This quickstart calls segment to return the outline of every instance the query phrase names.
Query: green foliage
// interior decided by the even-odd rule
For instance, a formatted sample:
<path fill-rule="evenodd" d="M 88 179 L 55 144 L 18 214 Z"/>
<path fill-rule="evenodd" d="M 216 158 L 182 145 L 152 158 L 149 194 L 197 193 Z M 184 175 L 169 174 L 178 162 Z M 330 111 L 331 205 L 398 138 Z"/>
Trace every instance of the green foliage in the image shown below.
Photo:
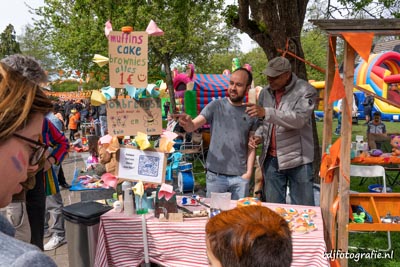
<path fill-rule="evenodd" d="M 350 18 L 400 18 L 400 0 L 379 0 L 375 1 L 369 0 L 360 0 L 356 1 L 352 0 L 338 0 L 335 5 L 331 4 L 328 7 L 328 14 L 333 17 L 336 17 L 332 14 L 339 13 L 341 17 Z"/>
<path fill-rule="evenodd" d="M 203 66 L 196 66 L 196 72 L 199 73 L 218 74 L 222 74 L 225 69 L 232 71 L 232 58 L 238 58 L 242 67 L 245 64 L 249 64 L 252 68 L 253 77 L 255 86 L 260 85 L 262 86 L 266 84 L 266 77 L 261 73 L 265 69 L 267 60 L 265 54 L 261 48 L 256 48 L 251 51 L 247 53 L 243 53 L 238 51 L 227 51 L 223 53 L 214 54 L 210 55 L 207 63 Z"/>
<path fill-rule="evenodd" d="M 229 52 L 218 54 L 214 54 L 209 57 L 209 61 L 203 66 L 196 66 L 196 72 L 199 73 L 222 74 L 225 69 L 227 69 L 231 71 L 232 59 L 236 57 L 240 57 L 242 53 L 237 53 L 227 51 Z"/>
<path fill-rule="evenodd" d="M 1 33 L 0 38 L 0 57 L 2 58 L 7 56 L 10 55 L 16 54 L 21 52 L 20 49 L 19 44 L 16 40 L 16 35 L 14 27 L 12 24 L 9 24 L 3 32 Z"/>
<path fill-rule="evenodd" d="M 56 82 L 51 85 L 52 90 L 58 92 L 67 92 L 78 91 L 78 90 L 81 85 L 76 81 L 60 81 Z"/>
<path fill-rule="evenodd" d="M 311 30 L 313 31 L 303 32 L 301 40 L 304 53 L 306 60 L 319 67 L 325 69 L 326 67 L 327 43 L 327 36 L 318 30 Z M 306 64 L 307 76 L 309 80 L 324 81 L 325 79 L 325 74 L 310 66 L 310 65 Z"/>
<path fill-rule="evenodd" d="M 80 0 L 74 1 L 62 0 L 54 1 L 45 1 L 45 6 L 34 10 L 40 18 L 35 24 L 36 30 L 40 30 L 52 46 L 59 54 L 61 60 L 65 65 L 82 71 L 86 73 L 96 67 L 91 61 L 94 54 L 108 55 L 108 47 L 107 39 L 104 35 L 104 24 L 107 20 L 111 20 L 114 30 L 118 30 L 123 26 L 130 25 L 137 31 L 144 31 L 152 18 L 165 33 L 164 37 L 149 37 L 149 72 L 156 77 L 162 63 L 169 69 L 172 63 L 177 61 L 186 64 L 193 61 L 197 65 L 204 65 L 211 53 L 218 52 L 230 46 L 231 31 L 220 28 L 221 19 L 218 15 L 222 7 L 223 0 L 203 1 L 171 0 L 165 1 L 140 1 L 122 0 L 117 2 L 109 0 L 94 1 Z"/>
<path fill-rule="evenodd" d="M 254 83 L 255 86 L 260 86 L 264 87 L 267 83 L 266 77 L 262 72 L 265 70 L 267 62 L 267 58 L 264 52 L 261 48 L 255 48 L 248 53 L 244 54 L 242 58 L 241 59 L 242 65 L 246 63 L 251 65 Z"/>
<path fill-rule="evenodd" d="M 154 20 L 160 29 L 164 30 L 164 35 L 156 37 L 149 36 L 149 82 L 154 82 L 160 78 L 160 66 L 164 64 L 166 82 L 171 91 L 171 107 L 174 108 L 175 102 L 173 97 L 171 64 L 184 65 L 194 62 L 195 66 L 206 66 L 212 54 L 225 52 L 228 47 L 237 48 L 233 45 L 237 39 L 236 35 L 237 31 L 231 28 L 224 27 L 222 18 L 220 14 L 224 0 L 169 0 L 163 1 L 101 0 L 97 1 L 79 0 L 74 1 L 64 0 L 45 0 L 45 6 L 35 9 L 34 13 L 40 18 L 35 23 L 35 30 L 41 33 L 43 37 L 50 45 L 66 68 L 78 69 L 85 74 L 91 72 L 101 72 L 108 78 L 108 66 L 100 68 L 92 62 L 93 54 L 100 54 L 106 56 L 108 52 L 108 41 L 104 34 L 105 21 L 111 20 L 113 28 L 116 32 L 124 26 L 132 26 L 135 31 L 145 31 L 150 20 Z"/>
<path fill-rule="evenodd" d="M 222 16 L 225 17 L 226 24 L 229 25 L 233 25 L 234 22 L 237 18 L 238 20 L 238 6 L 234 5 L 228 5 L 222 13 Z"/>
<path fill-rule="evenodd" d="M 106 82 L 101 82 L 93 79 L 86 83 L 79 83 L 78 81 L 72 80 L 63 80 L 65 81 L 60 80 L 52 83 L 51 85 L 51 89 L 56 92 L 67 92 L 76 91 L 79 89 L 86 90 L 99 89 L 108 85 L 107 84 Z"/>
<path fill-rule="evenodd" d="M 45 38 L 42 37 L 42 35 L 37 33 L 34 29 L 32 25 L 26 25 L 22 34 L 18 36 L 17 40 L 20 43 L 21 51 L 23 54 L 31 56 L 40 61 L 42 67 L 48 71 L 57 70 L 58 63 L 56 57 L 53 55 L 57 54 L 52 52 L 50 44 L 47 43 Z"/>
<path fill-rule="evenodd" d="M 357 124 L 352 125 L 352 140 L 355 140 L 356 135 L 359 135 L 364 136 L 364 140 L 366 140 L 366 126 L 362 124 L 364 121 L 359 120 L 359 123 Z M 386 126 L 387 133 L 398 133 L 399 131 L 399 122 L 391 122 L 383 121 Z M 319 121 L 315 124 L 317 124 L 317 130 L 319 138 L 320 145 L 322 145 L 322 140 L 323 122 Z M 337 124 L 337 120 L 336 117 L 333 121 L 332 126 L 333 132 L 336 128 Z M 332 138 L 332 143 L 334 143 L 340 136 L 333 135 Z"/>

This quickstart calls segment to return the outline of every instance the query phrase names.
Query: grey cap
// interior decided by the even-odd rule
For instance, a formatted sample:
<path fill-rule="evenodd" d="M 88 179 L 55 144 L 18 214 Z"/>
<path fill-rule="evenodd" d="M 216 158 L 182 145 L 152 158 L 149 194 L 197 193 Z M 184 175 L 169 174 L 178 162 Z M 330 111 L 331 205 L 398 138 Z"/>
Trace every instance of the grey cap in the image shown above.
<path fill-rule="evenodd" d="M 266 68 L 263 73 L 264 74 L 269 77 L 276 77 L 284 73 L 291 71 L 291 66 L 290 61 L 283 57 L 276 57 L 269 61 Z"/>

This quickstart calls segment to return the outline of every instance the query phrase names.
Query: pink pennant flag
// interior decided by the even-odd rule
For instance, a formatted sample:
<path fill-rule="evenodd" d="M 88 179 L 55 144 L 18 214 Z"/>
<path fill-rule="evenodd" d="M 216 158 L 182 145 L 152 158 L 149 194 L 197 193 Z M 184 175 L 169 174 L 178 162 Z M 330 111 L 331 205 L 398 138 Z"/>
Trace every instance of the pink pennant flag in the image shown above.
<path fill-rule="evenodd" d="M 105 24 L 105 34 L 107 38 L 112 30 L 112 25 L 110 21 L 108 20 Z"/>
<path fill-rule="evenodd" d="M 160 36 L 164 35 L 164 32 L 159 28 L 158 27 L 154 21 L 152 19 L 146 29 L 146 31 L 149 35 L 156 36 Z"/>
<path fill-rule="evenodd" d="M 163 183 L 161 186 L 161 187 L 158 194 L 158 199 L 162 199 L 164 196 L 167 201 L 175 194 L 175 193 L 173 189 L 173 186 L 168 184 Z"/>
<path fill-rule="evenodd" d="M 104 173 L 101 177 L 101 179 L 106 187 L 111 187 L 116 188 L 118 183 L 118 179 L 113 175 L 109 173 Z"/>
<path fill-rule="evenodd" d="M 174 140 L 174 139 L 179 135 L 174 132 L 168 131 L 163 131 L 163 132 L 161 136 L 161 137 L 165 137 L 166 138 L 170 141 Z"/>

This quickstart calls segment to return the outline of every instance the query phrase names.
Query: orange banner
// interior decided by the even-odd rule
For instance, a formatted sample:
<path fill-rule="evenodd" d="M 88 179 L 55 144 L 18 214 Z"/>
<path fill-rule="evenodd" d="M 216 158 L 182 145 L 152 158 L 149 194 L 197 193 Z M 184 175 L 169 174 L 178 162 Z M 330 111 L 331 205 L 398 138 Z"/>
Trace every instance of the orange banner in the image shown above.
<path fill-rule="evenodd" d="M 336 68 L 335 74 L 331 90 L 329 98 L 329 104 L 331 104 L 335 101 L 341 99 L 345 97 L 345 91 L 343 83 L 339 73 L 339 70 Z"/>
<path fill-rule="evenodd" d="M 56 97 L 62 100 L 74 100 L 90 98 L 92 91 L 90 90 L 86 91 L 72 92 L 58 92 L 48 91 L 44 91 L 47 96 L 51 96 Z"/>
<path fill-rule="evenodd" d="M 371 52 L 372 42 L 373 44 L 374 33 L 363 33 L 348 32 L 344 33 L 340 33 L 343 37 L 360 56 L 361 57 L 366 61 L 364 62 L 368 62 L 369 56 Z"/>

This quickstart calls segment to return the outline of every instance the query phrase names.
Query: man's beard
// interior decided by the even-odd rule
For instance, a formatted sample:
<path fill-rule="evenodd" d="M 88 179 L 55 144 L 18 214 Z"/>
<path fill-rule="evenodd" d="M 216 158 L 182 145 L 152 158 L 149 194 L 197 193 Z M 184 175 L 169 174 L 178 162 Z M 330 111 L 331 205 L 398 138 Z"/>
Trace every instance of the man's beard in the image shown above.
<path fill-rule="evenodd" d="M 243 103 L 244 96 L 238 95 L 234 97 L 232 97 L 229 93 L 229 98 L 231 102 L 236 104 Z"/>

